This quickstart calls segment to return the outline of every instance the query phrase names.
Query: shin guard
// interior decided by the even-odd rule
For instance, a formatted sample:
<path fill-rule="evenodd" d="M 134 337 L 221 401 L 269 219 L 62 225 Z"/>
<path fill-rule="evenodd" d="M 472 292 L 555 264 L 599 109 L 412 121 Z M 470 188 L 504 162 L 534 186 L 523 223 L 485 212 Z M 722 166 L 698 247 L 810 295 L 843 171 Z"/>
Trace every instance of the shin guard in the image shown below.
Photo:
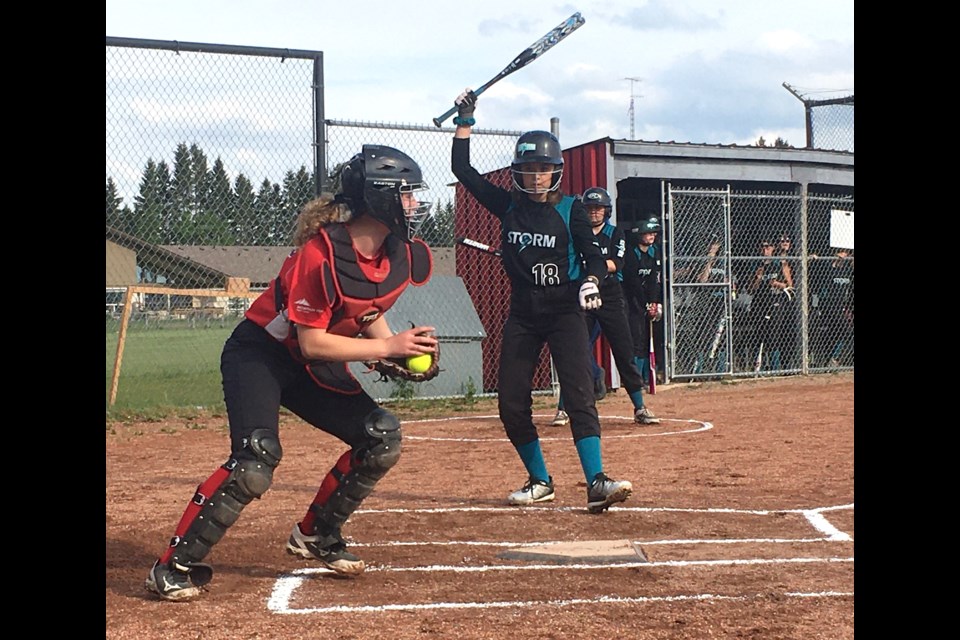
<path fill-rule="evenodd" d="M 282 449 L 275 433 L 265 429 L 256 429 L 246 441 L 244 449 L 225 463 L 200 486 L 182 516 L 168 549 L 160 559 L 161 563 L 172 562 L 177 569 L 190 573 L 194 584 L 201 586 L 212 578 L 212 567 L 201 562 L 230 526 L 234 524 L 243 508 L 255 498 L 260 498 L 271 485 L 273 473 L 282 456 Z"/>
<path fill-rule="evenodd" d="M 377 482 L 394 466 L 400 457 L 402 436 L 399 422 L 396 417 L 379 407 L 368 415 L 363 425 L 370 436 L 369 445 L 344 453 L 325 478 L 307 516 L 302 523 L 301 530 L 308 534 L 315 531 L 325 534 L 332 531 L 338 531 L 349 517 L 372 491 Z"/>

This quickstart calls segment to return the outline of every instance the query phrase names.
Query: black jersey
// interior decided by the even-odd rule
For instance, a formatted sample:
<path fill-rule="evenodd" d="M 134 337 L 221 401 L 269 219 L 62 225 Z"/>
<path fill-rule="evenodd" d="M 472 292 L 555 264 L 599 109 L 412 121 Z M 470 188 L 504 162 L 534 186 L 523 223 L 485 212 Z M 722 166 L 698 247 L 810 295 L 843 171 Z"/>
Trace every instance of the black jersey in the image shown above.
<path fill-rule="evenodd" d="M 662 303 L 662 264 L 660 253 L 655 245 L 652 245 L 643 251 L 639 246 L 635 246 L 626 252 L 623 270 L 623 287 L 631 308 L 636 311 L 644 309 L 648 303 Z"/>
<path fill-rule="evenodd" d="M 593 235 L 599 244 L 600 249 L 604 259 L 614 262 L 616 268 L 616 272 L 607 272 L 600 285 L 601 298 L 605 301 L 623 296 L 622 282 L 623 278 L 622 270 L 626 253 L 626 244 L 624 231 L 606 220 L 599 233 Z"/>
<path fill-rule="evenodd" d="M 556 204 L 534 202 L 524 196 L 515 198 L 513 193 L 484 179 L 469 163 L 469 139 L 454 138 L 453 142 L 452 163 L 453 173 L 480 204 L 501 221 L 501 249 L 504 268 L 511 282 L 514 298 L 524 293 L 538 290 L 545 294 L 545 300 L 572 299 L 576 302 L 578 286 L 588 274 L 602 281 L 606 272 L 605 261 L 592 230 L 589 219 L 581 202 L 570 196 L 565 196 Z"/>

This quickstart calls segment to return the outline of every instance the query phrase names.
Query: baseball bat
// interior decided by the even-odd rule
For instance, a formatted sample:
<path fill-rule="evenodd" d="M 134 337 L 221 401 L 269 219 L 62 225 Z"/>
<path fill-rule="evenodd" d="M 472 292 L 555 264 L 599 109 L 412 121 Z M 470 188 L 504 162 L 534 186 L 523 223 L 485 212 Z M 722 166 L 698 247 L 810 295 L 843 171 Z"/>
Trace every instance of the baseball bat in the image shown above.
<path fill-rule="evenodd" d="M 763 359 L 763 353 L 764 343 L 765 342 L 761 341 L 757 355 L 754 368 L 754 373 L 757 374 L 761 371 Z"/>
<path fill-rule="evenodd" d="M 463 237 L 456 238 L 457 243 L 498 257 L 502 257 L 502 251 L 499 249 L 495 249 L 485 244 L 475 240 Z"/>
<path fill-rule="evenodd" d="M 581 16 L 580 12 L 576 12 L 566 20 L 527 48 L 500 72 L 478 88 L 473 91 L 477 97 L 494 84 L 537 59 L 571 33 L 585 23 L 585 19 Z M 436 127 L 441 127 L 441 123 L 457 112 L 459 108 L 456 105 L 432 120 Z"/>
<path fill-rule="evenodd" d="M 656 359 L 653 332 L 653 323 L 652 319 L 648 322 L 649 330 L 649 382 L 649 394 L 656 394 Z"/>
<path fill-rule="evenodd" d="M 715 333 L 715 334 L 708 357 L 711 361 L 715 358 L 724 330 L 726 322 L 726 315 L 722 314 Z"/>

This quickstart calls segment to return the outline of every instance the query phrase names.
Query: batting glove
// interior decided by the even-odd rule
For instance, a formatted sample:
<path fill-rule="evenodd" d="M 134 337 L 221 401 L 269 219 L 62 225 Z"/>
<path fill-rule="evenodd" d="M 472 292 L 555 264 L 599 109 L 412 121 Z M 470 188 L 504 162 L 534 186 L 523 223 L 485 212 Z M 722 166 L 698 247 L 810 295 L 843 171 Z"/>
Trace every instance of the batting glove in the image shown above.
<path fill-rule="evenodd" d="M 476 123 L 473 115 L 476 107 L 477 97 L 473 90 L 467 88 L 454 101 L 459 113 L 453 120 L 454 124 L 465 126 L 472 126 Z"/>
<path fill-rule="evenodd" d="M 587 280 L 583 282 L 579 290 L 579 301 L 581 308 L 585 310 L 596 309 L 602 305 L 597 280 L 590 275 Z"/>
<path fill-rule="evenodd" d="M 661 303 L 647 303 L 646 308 L 649 317 L 654 321 L 658 321 L 662 318 L 663 308 Z"/>
<path fill-rule="evenodd" d="M 795 295 L 795 289 L 792 287 L 787 287 L 783 289 L 783 291 L 787 296 L 788 301 L 792 301 L 794 299 Z"/>

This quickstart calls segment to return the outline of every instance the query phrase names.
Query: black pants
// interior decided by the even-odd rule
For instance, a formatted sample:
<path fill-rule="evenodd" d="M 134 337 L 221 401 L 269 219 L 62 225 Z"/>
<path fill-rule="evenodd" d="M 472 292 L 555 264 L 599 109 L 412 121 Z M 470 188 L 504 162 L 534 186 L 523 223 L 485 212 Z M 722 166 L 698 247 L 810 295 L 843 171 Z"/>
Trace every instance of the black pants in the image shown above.
<path fill-rule="evenodd" d="M 366 392 L 348 395 L 320 388 L 308 374 L 303 363 L 295 361 L 285 346 L 277 342 L 258 325 L 246 319 L 240 322 L 226 342 L 221 355 L 221 368 L 224 396 L 228 416 L 232 453 L 243 450 L 243 439 L 259 428 L 268 429 L 279 435 L 279 410 L 282 405 L 311 425 L 338 438 L 354 448 L 367 445 L 370 441 L 364 426 L 364 420 L 378 405 Z"/>
<path fill-rule="evenodd" d="M 532 418 L 532 383 L 544 344 L 549 346 L 564 399 L 564 409 L 569 415 L 572 434 L 575 442 L 585 437 L 600 435 L 600 426 L 595 403 L 588 336 L 583 311 L 564 310 L 533 312 L 519 311 L 512 305 L 503 329 L 498 376 L 498 410 L 507 436 L 514 446 L 524 445 L 538 438 L 538 432 Z"/>
<path fill-rule="evenodd" d="M 622 297 L 604 297 L 602 307 L 586 311 L 586 320 L 589 328 L 598 323 L 610 346 L 613 358 L 618 370 L 625 389 L 630 393 L 643 390 L 643 380 L 634 360 L 634 344 L 625 302 Z"/>

